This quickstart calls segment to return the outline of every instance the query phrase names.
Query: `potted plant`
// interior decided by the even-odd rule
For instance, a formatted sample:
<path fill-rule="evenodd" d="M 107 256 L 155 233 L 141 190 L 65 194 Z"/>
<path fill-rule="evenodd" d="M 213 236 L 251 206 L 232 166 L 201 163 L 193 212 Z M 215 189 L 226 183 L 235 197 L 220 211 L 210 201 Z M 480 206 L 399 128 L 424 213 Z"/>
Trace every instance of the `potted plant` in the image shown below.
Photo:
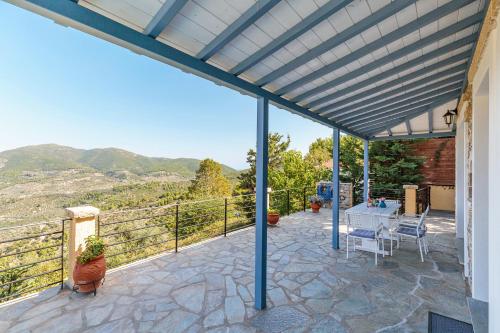
<path fill-rule="evenodd" d="M 94 292 L 95 296 L 97 288 L 101 286 L 106 270 L 106 262 L 104 257 L 105 245 L 103 240 L 96 236 L 90 236 L 85 239 L 86 247 L 77 258 L 77 261 L 73 272 L 74 290 L 80 292 Z"/>
<path fill-rule="evenodd" d="M 267 220 L 268 224 L 272 225 L 276 225 L 278 222 L 280 217 L 279 212 L 280 211 L 269 209 L 267 215 Z"/>
<path fill-rule="evenodd" d="M 312 195 L 309 200 L 310 202 L 311 208 L 313 213 L 319 213 L 319 211 L 322 205 L 323 205 L 323 201 L 322 198 L 317 195 Z"/>

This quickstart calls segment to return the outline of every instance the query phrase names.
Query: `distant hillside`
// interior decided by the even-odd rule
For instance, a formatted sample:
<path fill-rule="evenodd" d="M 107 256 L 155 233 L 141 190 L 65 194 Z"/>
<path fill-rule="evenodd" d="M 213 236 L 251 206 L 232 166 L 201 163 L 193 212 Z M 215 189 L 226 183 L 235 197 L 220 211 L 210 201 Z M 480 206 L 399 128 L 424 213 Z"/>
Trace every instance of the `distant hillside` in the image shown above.
<path fill-rule="evenodd" d="M 86 150 L 52 144 L 41 145 L 28 146 L 6 151 L 0 153 L 0 175 L 9 175 L 16 176 L 28 172 L 40 172 L 61 171 L 71 169 L 86 169 L 90 171 L 94 170 L 103 173 L 125 171 L 140 176 L 162 171 L 190 178 L 193 177 L 199 166 L 200 160 L 187 158 L 179 158 L 175 159 L 148 157 L 117 148 L 110 148 Z M 240 172 L 223 164 L 223 170 L 226 176 L 234 179 Z"/>

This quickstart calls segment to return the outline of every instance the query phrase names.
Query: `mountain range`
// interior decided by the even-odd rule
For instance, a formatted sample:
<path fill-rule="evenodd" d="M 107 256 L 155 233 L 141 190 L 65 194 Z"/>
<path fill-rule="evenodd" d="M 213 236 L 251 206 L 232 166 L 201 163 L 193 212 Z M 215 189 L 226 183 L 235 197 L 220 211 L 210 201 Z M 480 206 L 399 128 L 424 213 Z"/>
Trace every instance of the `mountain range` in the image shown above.
<path fill-rule="evenodd" d="M 192 178 L 199 166 L 201 160 L 190 158 L 172 158 L 148 157 L 118 148 L 80 149 L 54 144 L 43 144 L 39 145 L 28 146 L 0 152 L 0 176 L 16 176 L 31 172 L 40 172 L 61 171 L 75 169 L 94 171 L 106 174 L 117 172 L 127 172 L 139 176 L 144 176 L 159 172 L 172 174 L 187 178 Z M 226 165 L 222 165 L 224 174 L 230 178 L 235 178 L 240 172 Z"/>

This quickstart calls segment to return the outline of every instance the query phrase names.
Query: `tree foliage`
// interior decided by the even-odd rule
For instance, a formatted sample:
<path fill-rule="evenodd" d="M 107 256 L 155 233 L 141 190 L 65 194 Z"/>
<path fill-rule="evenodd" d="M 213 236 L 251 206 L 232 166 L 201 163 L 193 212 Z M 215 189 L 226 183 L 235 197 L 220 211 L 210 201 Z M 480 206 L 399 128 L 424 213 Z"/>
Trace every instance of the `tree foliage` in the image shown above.
<path fill-rule="evenodd" d="M 206 198 L 223 197 L 228 196 L 231 192 L 231 185 L 227 178 L 223 174 L 221 164 L 218 163 L 211 159 L 206 159 L 200 162 L 200 166 L 196 173 L 195 179 L 193 180 L 188 190 L 189 194 L 192 198 Z"/>
<path fill-rule="evenodd" d="M 424 158 L 415 156 L 412 142 L 399 140 L 389 141 L 375 141 L 370 143 L 370 177 L 378 189 L 401 189 L 404 184 L 419 184 L 423 179 L 421 168 L 424 162 Z"/>
<path fill-rule="evenodd" d="M 283 165 L 283 154 L 288 150 L 290 143 L 290 138 L 288 135 L 285 140 L 284 136 L 277 133 L 270 133 L 268 137 L 268 173 L 271 173 L 275 170 L 279 170 Z M 247 154 L 247 162 L 251 168 L 241 173 L 238 178 L 239 182 L 237 189 L 240 193 L 245 192 L 250 193 L 254 191 L 256 184 L 256 152 L 254 149 L 250 149 Z"/>

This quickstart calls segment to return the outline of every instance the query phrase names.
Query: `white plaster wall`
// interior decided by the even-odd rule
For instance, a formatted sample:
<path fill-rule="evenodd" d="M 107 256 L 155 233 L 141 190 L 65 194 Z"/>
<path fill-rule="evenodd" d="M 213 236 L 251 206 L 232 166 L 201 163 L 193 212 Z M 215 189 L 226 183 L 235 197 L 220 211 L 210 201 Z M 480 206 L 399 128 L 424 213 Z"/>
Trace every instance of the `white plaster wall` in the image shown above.
<path fill-rule="evenodd" d="M 489 332 L 500 332 L 500 241 L 498 238 L 500 234 L 500 130 L 500 63 L 500 35 L 498 28 L 491 33 L 490 38 L 489 45 L 491 49 L 487 59 L 490 63 L 489 74 L 489 154 L 489 183 L 489 240 L 488 244 L 489 260 L 489 281 L 491 281 L 489 288 Z"/>
<path fill-rule="evenodd" d="M 483 75 L 477 85 L 473 85 L 474 92 L 472 97 L 473 105 L 473 159 L 472 166 L 473 176 L 472 203 L 473 207 L 472 226 L 472 244 L 473 248 L 472 255 L 472 296 L 477 299 L 484 301 L 488 301 L 488 222 L 489 214 L 488 209 L 489 203 L 488 198 L 489 194 L 488 187 L 488 169 L 489 165 L 488 158 L 488 128 L 489 130 L 488 115 L 489 108 L 488 101 L 488 77 Z"/>
<path fill-rule="evenodd" d="M 456 238 L 464 238 L 464 126 L 463 122 L 459 122 L 461 123 L 457 123 L 457 127 L 455 139 L 456 158 L 455 179 L 455 190 L 456 188 L 455 197 L 455 216 Z"/>

